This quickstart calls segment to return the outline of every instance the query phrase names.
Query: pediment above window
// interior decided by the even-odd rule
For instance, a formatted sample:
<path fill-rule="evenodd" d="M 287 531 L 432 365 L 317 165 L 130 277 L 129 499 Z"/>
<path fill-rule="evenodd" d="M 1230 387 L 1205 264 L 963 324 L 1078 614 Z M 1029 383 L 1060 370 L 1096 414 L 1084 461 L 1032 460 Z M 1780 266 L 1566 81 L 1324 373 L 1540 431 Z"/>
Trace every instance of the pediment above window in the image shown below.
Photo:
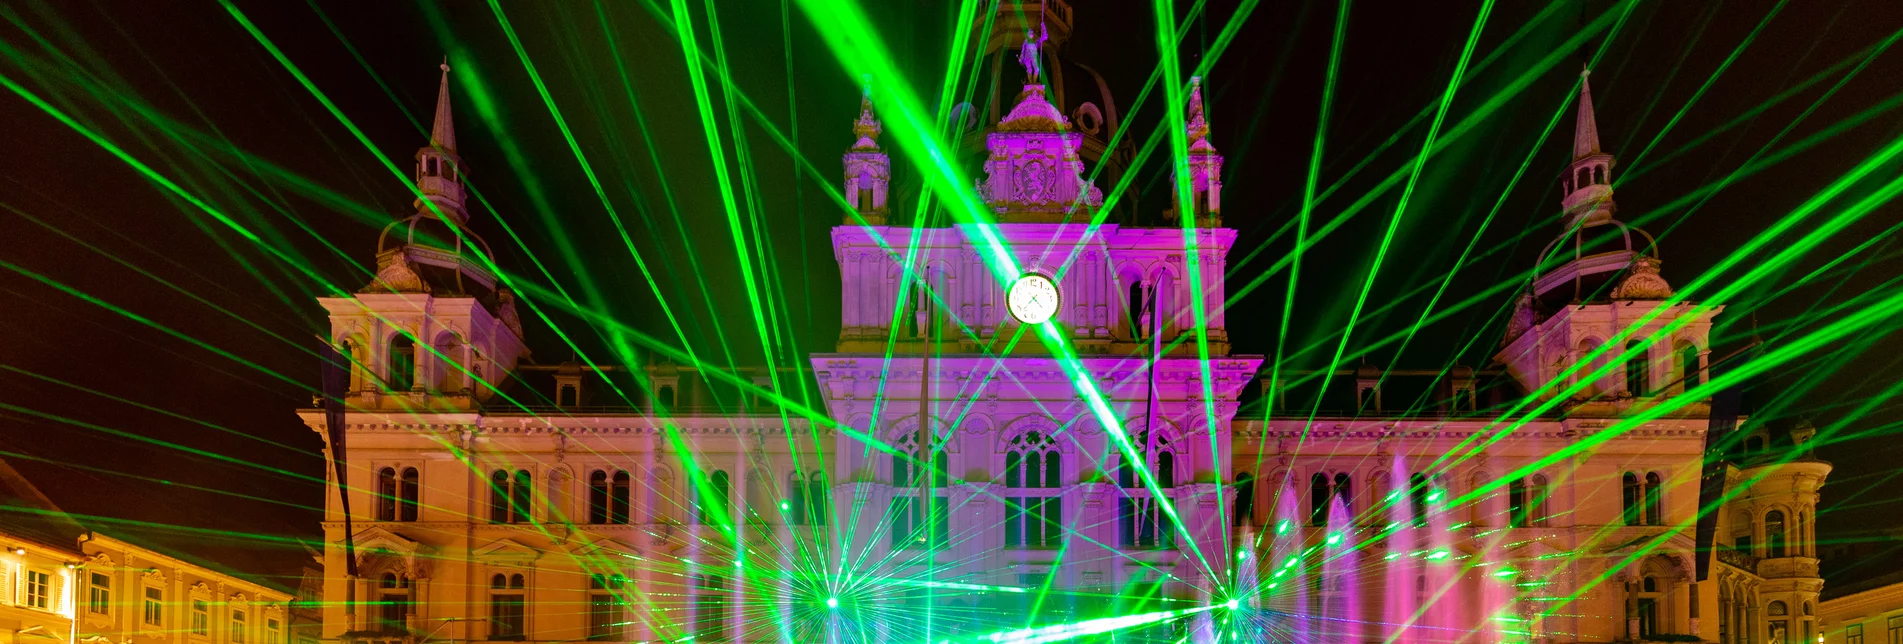
<path fill-rule="evenodd" d="M 509 539 L 499 539 L 475 550 L 473 554 L 477 560 L 489 563 L 524 563 L 536 560 L 542 553 L 538 550 L 529 547 Z"/>

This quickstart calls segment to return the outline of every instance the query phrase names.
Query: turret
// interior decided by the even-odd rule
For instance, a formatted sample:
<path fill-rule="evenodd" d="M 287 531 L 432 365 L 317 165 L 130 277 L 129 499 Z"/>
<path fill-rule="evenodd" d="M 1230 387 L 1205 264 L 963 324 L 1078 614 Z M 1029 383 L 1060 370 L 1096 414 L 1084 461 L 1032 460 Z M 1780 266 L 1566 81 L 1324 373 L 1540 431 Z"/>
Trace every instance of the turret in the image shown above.
<path fill-rule="evenodd" d="M 1185 115 L 1187 146 L 1187 167 L 1190 177 L 1188 182 L 1191 193 L 1189 203 L 1195 214 L 1197 227 L 1221 227 L 1221 175 L 1223 159 L 1209 139 L 1210 131 L 1199 77 L 1192 77 L 1189 97 Z M 1172 199 L 1168 216 L 1171 221 L 1179 221 L 1181 213 L 1177 211 L 1181 201 Z"/>
<path fill-rule="evenodd" d="M 1586 72 L 1582 73 L 1571 158 L 1562 174 L 1562 230 L 1540 255 L 1537 275 L 1517 303 L 1497 358 L 1526 390 L 1547 398 L 1571 384 L 1582 385 L 1570 396 L 1575 415 L 1620 414 L 1647 400 L 1684 393 L 1705 381 L 1711 321 L 1723 308 L 1681 301 L 1657 312 L 1674 291 L 1660 273 L 1661 262 L 1656 241 L 1646 232 L 1616 219 L 1610 175 L 1616 159 L 1602 149 Z M 1710 408 L 1701 400 L 1681 413 L 1706 414 Z M 1560 375 L 1575 364 L 1581 366 L 1562 381 Z M 1637 328 L 1632 326 L 1647 316 L 1652 317 Z M 1618 346 L 1605 346 L 1617 337 Z"/>
<path fill-rule="evenodd" d="M 440 66 L 442 73 L 429 144 L 416 152 L 416 184 L 421 196 L 413 203 L 419 213 L 434 216 L 438 213 L 460 225 L 468 219 L 464 204 L 465 194 L 460 160 L 456 152 L 456 143 L 449 94 L 449 67 L 446 62 Z"/>
<path fill-rule="evenodd" d="M 485 266 L 490 249 L 468 226 L 461 159 L 457 154 L 445 63 L 428 145 L 417 150 L 416 211 L 387 225 L 378 239 L 375 277 L 353 296 L 319 298 L 330 314 L 333 343 L 354 365 L 348 390 L 352 407 L 388 410 L 467 410 L 492 397 L 527 352 L 513 295 Z"/>
<path fill-rule="evenodd" d="M 844 194 L 854 210 L 866 225 L 886 225 L 889 211 L 887 198 L 890 181 L 890 159 L 880 148 L 877 141 L 882 129 L 881 123 L 874 113 L 868 84 L 864 91 L 860 113 L 853 127 L 856 141 L 843 157 L 844 171 Z"/>
<path fill-rule="evenodd" d="M 1573 158 L 1561 179 L 1566 227 L 1572 228 L 1609 222 L 1615 212 L 1611 179 L 1614 157 L 1601 150 L 1588 79 L 1589 72 L 1582 72 L 1580 93 L 1576 119 Z"/>

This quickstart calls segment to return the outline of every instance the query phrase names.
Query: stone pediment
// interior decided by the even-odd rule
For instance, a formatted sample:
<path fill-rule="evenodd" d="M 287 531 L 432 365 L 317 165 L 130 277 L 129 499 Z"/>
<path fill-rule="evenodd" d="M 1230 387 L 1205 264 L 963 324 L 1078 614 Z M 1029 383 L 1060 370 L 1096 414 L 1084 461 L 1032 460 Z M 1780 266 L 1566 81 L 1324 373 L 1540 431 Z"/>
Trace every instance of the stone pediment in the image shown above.
<path fill-rule="evenodd" d="M 507 538 L 494 541 L 475 550 L 473 554 L 475 558 L 481 561 L 493 563 L 528 562 L 538 559 L 543 552 Z"/>
<path fill-rule="evenodd" d="M 358 532 L 353 538 L 355 548 L 360 559 L 364 557 L 380 554 L 404 557 L 412 557 L 420 552 L 427 553 L 430 549 L 426 545 L 381 527 L 373 527 Z"/>

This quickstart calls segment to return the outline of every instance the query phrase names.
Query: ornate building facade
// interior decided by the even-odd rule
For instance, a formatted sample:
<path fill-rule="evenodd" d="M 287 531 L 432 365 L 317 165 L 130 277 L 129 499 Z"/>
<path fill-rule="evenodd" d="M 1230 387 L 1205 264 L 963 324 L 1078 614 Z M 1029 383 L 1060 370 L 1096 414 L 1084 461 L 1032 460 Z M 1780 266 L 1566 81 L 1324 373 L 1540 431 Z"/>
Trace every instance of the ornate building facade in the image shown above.
<path fill-rule="evenodd" d="M 984 153 L 977 195 L 997 224 L 909 228 L 893 214 L 893 171 L 870 100 L 863 103 L 844 162 L 844 193 L 854 208 L 832 234 L 842 287 L 841 337 L 799 370 L 738 372 L 659 360 L 639 366 L 533 364 L 507 286 L 463 250 L 483 243 L 468 227 L 445 69 L 430 144 L 417 152 L 417 213 L 385 230 L 375 280 L 353 296 L 323 298 L 336 344 L 354 363 L 345 398 L 350 522 L 335 494 L 327 502 L 324 642 L 535 641 L 959 641 L 999 630 L 1051 623 L 1095 624 L 1120 641 L 1245 639 L 1298 641 L 1541 642 L 1671 641 L 1790 642 L 1810 634 L 1818 589 L 1812 522 L 1827 464 L 1782 458 L 1766 441 L 1723 463 L 1721 495 L 1702 501 L 1711 403 L 1681 400 L 1710 370 L 1709 328 L 1721 309 L 1672 300 L 1651 238 L 1615 217 L 1611 154 L 1601 151 L 1589 93 L 1581 87 L 1574 159 L 1562 176 L 1564 216 L 1490 368 L 1414 374 L 1368 366 L 1311 380 L 1354 384 L 1355 410 L 1338 414 L 1237 414 L 1254 389 L 1279 412 L 1261 357 L 1230 352 L 1223 264 L 1237 233 L 1223 226 L 1221 160 L 1196 82 L 1185 109 L 1191 153 L 1190 212 L 1165 212 L 1166 226 L 1088 225 L 1104 201 L 1088 167 L 1116 161 L 1095 128 L 1117 127 L 1114 103 L 1052 97 L 1065 83 L 1041 69 L 1047 30 L 1003 18 L 987 42 L 995 58 L 1016 48 L 1025 64 L 1021 92 L 959 113 L 996 119 L 967 137 Z M 1431 411 L 1388 412 L 1382 394 L 1408 375 L 1434 375 Z M 1000 16 L 1048 13 L 1069 33 L 1068 4 L 1005 3 Z M 802 378 L 818 389 L 811 415 L 787 411 L 789 392 Z M 1038 334 L 1045 318 L 1069 350 L 1052 353 Z M 1201 309 L 1209 361 L 1199 360 L 1193 317 Z M 1673 410 L 1616 432 L 1615 425 L 1664 405 Z M 1698 542 L 1700 517 L 1717 517 L 1711 543 Z M 1102 621 L 1102 617 L 1150 615 L 1149 625 Z M 302 417 L 323 434 L 325 413 L 311 408 Z M 1509 401 L 1482 404 L 1481 392 L 1510 392 Z"/>

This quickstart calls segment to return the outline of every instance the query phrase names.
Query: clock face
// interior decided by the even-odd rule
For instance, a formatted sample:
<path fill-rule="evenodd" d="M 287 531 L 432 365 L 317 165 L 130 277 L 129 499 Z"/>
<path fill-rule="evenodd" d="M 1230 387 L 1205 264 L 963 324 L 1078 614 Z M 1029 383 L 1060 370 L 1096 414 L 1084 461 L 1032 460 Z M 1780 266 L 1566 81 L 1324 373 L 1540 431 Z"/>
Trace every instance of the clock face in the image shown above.
<path fill-rule="evenodd" d="M 1051 319 L 1059 308 L 1059 293 L 1053 282 L 1046 276 L 1033 273 L 1026 273 L 1016 280 L 1009 288 L 1007 294 L 1008 305 L 1013 316 L 1021 322 L 1027 324 L 1039 324 Z"/>

